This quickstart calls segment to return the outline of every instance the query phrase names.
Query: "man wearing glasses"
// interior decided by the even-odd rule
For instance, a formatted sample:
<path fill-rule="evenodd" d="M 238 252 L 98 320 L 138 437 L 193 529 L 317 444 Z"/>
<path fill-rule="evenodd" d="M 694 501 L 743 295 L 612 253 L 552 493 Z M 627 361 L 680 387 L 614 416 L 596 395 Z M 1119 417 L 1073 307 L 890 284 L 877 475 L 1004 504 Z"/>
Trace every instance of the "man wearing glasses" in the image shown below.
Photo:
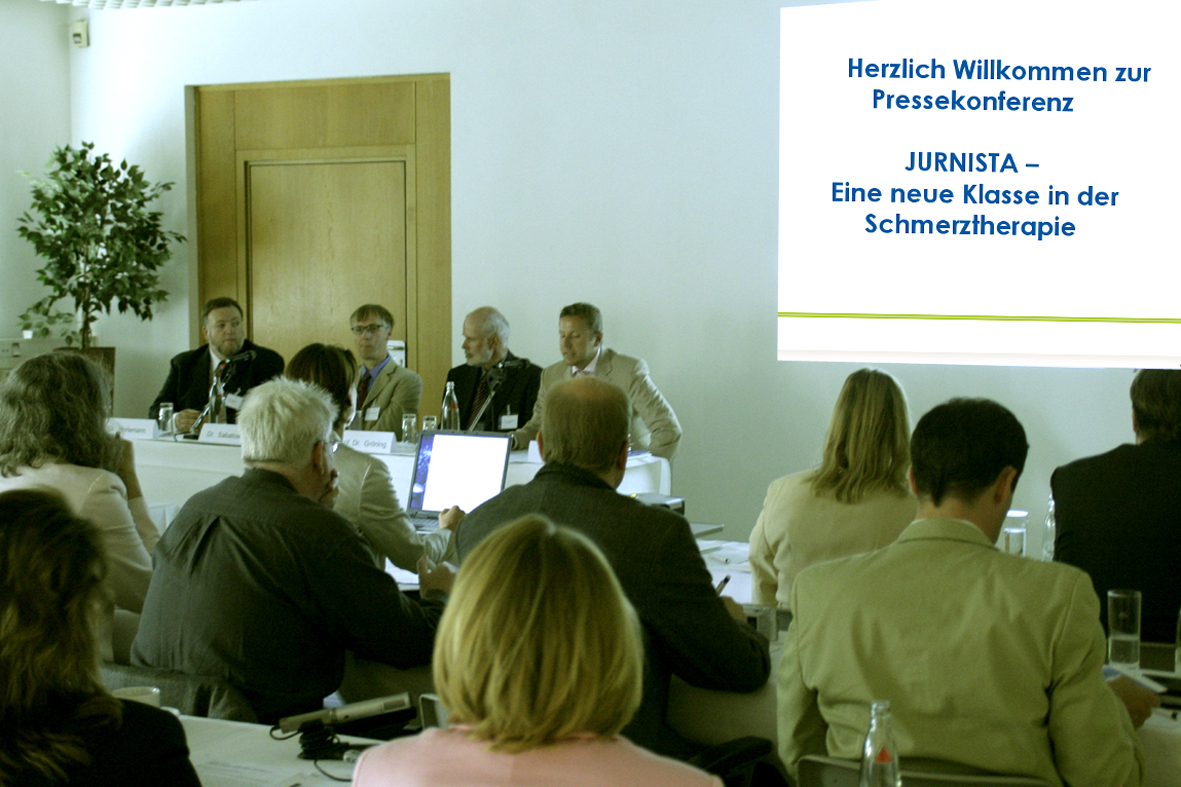
<path fill-rule="evenodd" d="M 361 376 L 358 382 L 356 408 L 357 416 L 352 428 L 365 430 L 393 432 L 402 440 L 402 418 L 404 413 L 417 413 L 422 390 L 422 378 L 416 373 L 399 365 L 388 353 L 387 346 L 394 320 L 390 312 L 381 305 L 367 304 L 359 307 L 350 317 L 351 328 L 362 365 Z"/>

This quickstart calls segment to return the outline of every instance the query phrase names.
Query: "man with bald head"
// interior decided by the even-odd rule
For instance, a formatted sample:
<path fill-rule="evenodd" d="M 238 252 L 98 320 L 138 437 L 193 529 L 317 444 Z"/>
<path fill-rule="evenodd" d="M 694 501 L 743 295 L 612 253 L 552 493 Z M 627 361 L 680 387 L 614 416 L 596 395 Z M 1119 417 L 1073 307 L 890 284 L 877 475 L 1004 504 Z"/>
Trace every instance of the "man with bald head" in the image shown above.
<path fill-rule="evenodd" d="M 513 431 L 524 425 L 532 414 L 540 383 L 541 368 L 526 358 L 518 358 L 508 349 L 509 323 L 498 310 L 488 305 L 476 309 L 467 315 L 463 324 L 463 347 L 465 363 L 450 370 L 446 381 L 455 383 L 454 389 L 459 404 L 462 428 L 477 431 Z"/>
<path fill-rule="evenodd" d="M 630 401 L 622 389 L 602 379 L 587 376 L 560 382 L 549 390 L 538 441 L 545 464 L 530 483 L 509 488 L 469 513 L 457 535 L 457 551 L 461 561 L 488 533 L 529 513 L 540 513 L 591 538 L 603 550 L 646 631 L 646 670 L 641 707 L 623 734 L 636 743 L 666 756 L 685 758 L 695 753 L 695 747 L 667 727 L 666 718 L 670 676 L 674 674 L 693 685 L 717 690 L 747 692 L 763 686 L 770 672 L 767 640 L 745 624 L 741 607 L 716 593 L 686 519 L 666 509 L 647 506 L 616 491 L 623 478 L 629 450 Z"/>

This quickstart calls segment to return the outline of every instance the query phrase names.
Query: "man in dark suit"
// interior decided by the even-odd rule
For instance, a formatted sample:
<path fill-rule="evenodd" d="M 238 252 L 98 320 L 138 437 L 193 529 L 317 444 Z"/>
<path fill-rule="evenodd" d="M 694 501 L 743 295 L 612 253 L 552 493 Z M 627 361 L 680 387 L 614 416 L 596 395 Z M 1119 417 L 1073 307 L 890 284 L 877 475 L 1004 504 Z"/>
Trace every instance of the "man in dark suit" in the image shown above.
<path fill-rule="evenodd" d="M 514 356 L 508 349 L 509 324 L 502 314 L 493 307 L 481 307 L 468 314 L 463 325 L 465 364 L 453 368 L 448 372 L 447 381 L 455 383 L 454 390 L 459 403 L 462 428 L 483 431 L 513 431 L 524 425 L 532 414 L 540 383 L 541 368 L 527 359 Z M 481 407 L 491 399 L 478 421 L 473 423 Z"/>
<path fill-rule="evenodd" d="M 664 755 L 685 758 L 695 753 L 695 747 L 667 727 L 666 718 L 670 676 L 674 674 L 693 685 L 717 690 L 750 692 L 766 684 L 770 667 L 767 640 L 747 625 L 740 605 L 717 594 L 686 519 L 668 510 L 649 506 L 615 491 L 624 476 L 629 449 L 628 428 L 631 413 L 627 396 L 619 387 L 596 377 L 579 377 L 551 388 L 538 440 L 546 464 L 528 484 L 508 488 L 467 515 L 457 534 L 458 557 L 462 560 L 488 533 L 529 513 L 540 513 L 589 537 L 602 549 L 646 630 L 646 666 L 641 706 L 623 734 L 638 744 Z"/>
<path fill-rule="evenodd" d="M 239 304 L 232 298 L 220 297 L 207 302 L 202 311 L 202 335 L 207 343 L 195 350 L 181 353 L 172 358 L 168 378 L 149 409 L 149 417 L 156 419 L 161 403 L 173 403 L 177 431 L 186 432 L 191 428 L 208 402 L 213 373 L 221 366 L 226 396 L 227 422 L 234 423 L 243 398 L 250 389 L 282 373 L 284 366 L 283 358 L 277 353 L 246 340 L 243 312 Z"/>
<path fill-rule="evenodd" d="M 1134 589 L 1142 591 L 1142 640 L 1153 642 L 1174 642 L 1181 599 L 1181 583 L 1177 579 L 1177 567 L 1181 559 L 1181 370 L 1144 369 L 1137 373 L 1131 386 L 1132 424 L 1137 444 L 1124 444 L 1104 454 L 1078 460 L 1057 469 L 1051 479 L 1056 518 L 1055 559 L 1087 570 L 1101 599 L 1101 617 L 1106 627 L 1106 593 L 1113 589 Z"/>

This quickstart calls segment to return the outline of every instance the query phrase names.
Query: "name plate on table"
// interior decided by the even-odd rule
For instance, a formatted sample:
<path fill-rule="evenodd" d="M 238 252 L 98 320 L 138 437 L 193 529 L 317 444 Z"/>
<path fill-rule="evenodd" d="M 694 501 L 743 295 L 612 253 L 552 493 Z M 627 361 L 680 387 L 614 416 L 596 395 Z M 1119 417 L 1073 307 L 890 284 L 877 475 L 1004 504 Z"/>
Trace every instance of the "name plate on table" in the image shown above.
<path fill-rule="evenodd" d="M 395 433 L 391 432 L 375 431 L 348 430 L 344 432 L 343 439 L 344 443 L 355 450 L 370 454 L 394 454 L 394 448 L 398 443 Z"/>
<path fill-rule="evenodd" d="M 237 424 L 203 424 L 198 441 L 205 443 L 240 446 L 241 442 L 239 427 Z"/>
<path fill-rule="evenodd" d="M 109 430 L 128 440 L 150 440 L 156 438 L 159 429 L 154 419 L 117 418 L 110 418 L 107 425 Z"/>

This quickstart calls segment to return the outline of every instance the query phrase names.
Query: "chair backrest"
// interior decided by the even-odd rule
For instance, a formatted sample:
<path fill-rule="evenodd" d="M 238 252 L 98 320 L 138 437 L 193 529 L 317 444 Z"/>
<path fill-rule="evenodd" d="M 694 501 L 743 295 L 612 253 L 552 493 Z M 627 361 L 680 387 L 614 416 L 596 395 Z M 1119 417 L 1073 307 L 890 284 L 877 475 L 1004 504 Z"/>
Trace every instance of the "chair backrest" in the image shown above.
<path fill-rule="evenodd" d="M 906 768 L 904 763 L 902 774 L 904 787 L 1050 787 L 1048 782 L 1033 777 L 956 773 Z M 806 755 L 799 763 L 797 787 L 859 787 L 860 765 L 858 761 L 815 755 Z"/>
<path fill-rule="evenodd" d="M 183 714 L 188 715 L 257 723 L 257 717 L 251 705 L 233 685 L 221 678 L 205 676 L 194 676 L 169 670 L 104 663 L 100 667 L 100 676 L 105 687 L 109 690 L 134 686 L 154 686 L 160 689 L 161 705 L 176 708 Z"/>

